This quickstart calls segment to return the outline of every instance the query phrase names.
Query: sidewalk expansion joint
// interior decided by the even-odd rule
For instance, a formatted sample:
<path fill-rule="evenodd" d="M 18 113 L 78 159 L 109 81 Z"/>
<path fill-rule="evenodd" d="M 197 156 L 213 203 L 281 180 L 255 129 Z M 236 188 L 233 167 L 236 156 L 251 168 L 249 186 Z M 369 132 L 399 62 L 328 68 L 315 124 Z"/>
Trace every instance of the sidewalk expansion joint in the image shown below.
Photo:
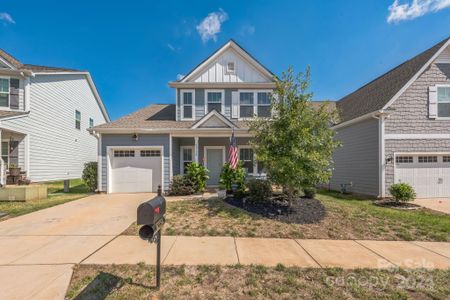
<path fill-rule="evenodd" d="M 297 241 L 299 240 L 293 239 L 305 252 L 305 253 L 309 254 L 307 255 L 311 257 L 311 258 L 319 267 L 323 269 L 324 268 L 309 252 Z"/>
<path fill-rule="evenodd" d="M 400 268 L 401 266 L 393 262 L 382 255 L 378 253 L 370 248 L 361 243 L 356 240 L 352 240 L 356 243 L 367 249 L 376 255 L 384 259 L 388 262 L 395 266 Z"/>
<path fill-rule="evenodd" d="M 236 237 L 233 237 L 235 249 L 236 254 L 238 262 L 239 266 L 240 264 L 240 260 L 239 253 L 237 248 Z"/>

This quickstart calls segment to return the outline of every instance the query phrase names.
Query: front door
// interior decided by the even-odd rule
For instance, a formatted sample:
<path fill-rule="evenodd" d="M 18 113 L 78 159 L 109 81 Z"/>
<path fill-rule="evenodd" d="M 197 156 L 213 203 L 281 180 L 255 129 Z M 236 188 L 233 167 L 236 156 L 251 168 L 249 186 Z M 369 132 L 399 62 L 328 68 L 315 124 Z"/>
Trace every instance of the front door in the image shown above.
<path fill-rule="evenodd" d="M 219 184 L 219 180 L 220 174 L 222 167 L 224 164 L 224 149 L 210 149 L 206 148 L 206 166 L 209 171 L 209 180 L 207 181 L 207 185 L 217 185 Z"/>

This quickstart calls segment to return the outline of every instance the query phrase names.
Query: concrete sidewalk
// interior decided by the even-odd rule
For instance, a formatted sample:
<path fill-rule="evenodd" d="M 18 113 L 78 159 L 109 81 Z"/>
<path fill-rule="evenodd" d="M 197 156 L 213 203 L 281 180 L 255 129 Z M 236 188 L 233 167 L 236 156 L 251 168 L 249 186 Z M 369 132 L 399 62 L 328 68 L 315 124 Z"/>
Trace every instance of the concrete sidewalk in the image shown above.
<path fill-rule="evenodd" d="M 249 238 L 214 237 L 162 236 L 162 260 L 164 265 L 188 265 L 211 264 L 227 265 L 232 264 L 259 264 L 269 266 L 274 266 L 280 263 L 287 266 L 310 267 L 339 267 L 348 269 L 359 268 L 386 268 L 391 267 L 414 268 L 436 268 L 445 269 L 450 268 L 450 243 L 358 240 L 305 240 L 283 239 Z M 154 265 L 156 254 L 154 244 L 149 244 L 134 236 L 119 236 L 83 261 L 82 264 L 134 264 L 142 262 Z"/>

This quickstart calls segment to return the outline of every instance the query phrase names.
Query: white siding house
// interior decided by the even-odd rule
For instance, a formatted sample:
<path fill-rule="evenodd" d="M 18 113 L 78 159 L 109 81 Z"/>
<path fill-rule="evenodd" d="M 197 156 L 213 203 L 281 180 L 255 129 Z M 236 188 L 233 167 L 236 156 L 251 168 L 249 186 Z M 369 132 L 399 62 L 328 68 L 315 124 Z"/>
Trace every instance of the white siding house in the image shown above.
<path fill-rule="evenodd" d="M 96 136 L 88 132 L 87 128 L 109 121 L 108 115 L 89 73 L 73 70 L 27 65 L 22 64 L 3 51 L 0 51 L 0 80 L 4 85 L 9 97 L 9 101 L 0 102 L 0 133 L 2 144 L 2 184 L 5 183 L 7 167 L 13 164 L 18 166 L 26 177 L 34 182 L 80 178 L 85 163 L 91 161 L 97 161 L 98 141 Z M 14 90 L 11 83 L 19 79 L 18 101 L 14 99 Z M 6 89 L 8 80 L 10 85 L 10 90 Z M 19 104 L 14 106 L 14 100 Z"/>

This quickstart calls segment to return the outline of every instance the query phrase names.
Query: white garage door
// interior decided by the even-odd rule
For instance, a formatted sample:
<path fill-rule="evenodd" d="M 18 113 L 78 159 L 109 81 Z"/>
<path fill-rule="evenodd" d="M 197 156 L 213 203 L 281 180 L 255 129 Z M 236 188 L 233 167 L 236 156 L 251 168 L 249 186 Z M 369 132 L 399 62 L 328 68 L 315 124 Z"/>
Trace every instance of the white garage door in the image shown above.
<path fill-rule="evenodd" d="M 411 184 L 415 190 L 418 198 L 450 197 L 450 154 L 441 155 L 433 154 L 413 155 L 404 154 L 396 156 L 395 165 L 395 182 L 405 182 Z"/>
<path fill-rule="evenodd" d="M 162 157 L 161 150 L 157 149 L 113 149 L 110 154 L 110 158 L 111 166 L 109 182 L 109 192 L 116 193 L 156 192 L 158 187 L 161 183 L 162 167 Z"/>

